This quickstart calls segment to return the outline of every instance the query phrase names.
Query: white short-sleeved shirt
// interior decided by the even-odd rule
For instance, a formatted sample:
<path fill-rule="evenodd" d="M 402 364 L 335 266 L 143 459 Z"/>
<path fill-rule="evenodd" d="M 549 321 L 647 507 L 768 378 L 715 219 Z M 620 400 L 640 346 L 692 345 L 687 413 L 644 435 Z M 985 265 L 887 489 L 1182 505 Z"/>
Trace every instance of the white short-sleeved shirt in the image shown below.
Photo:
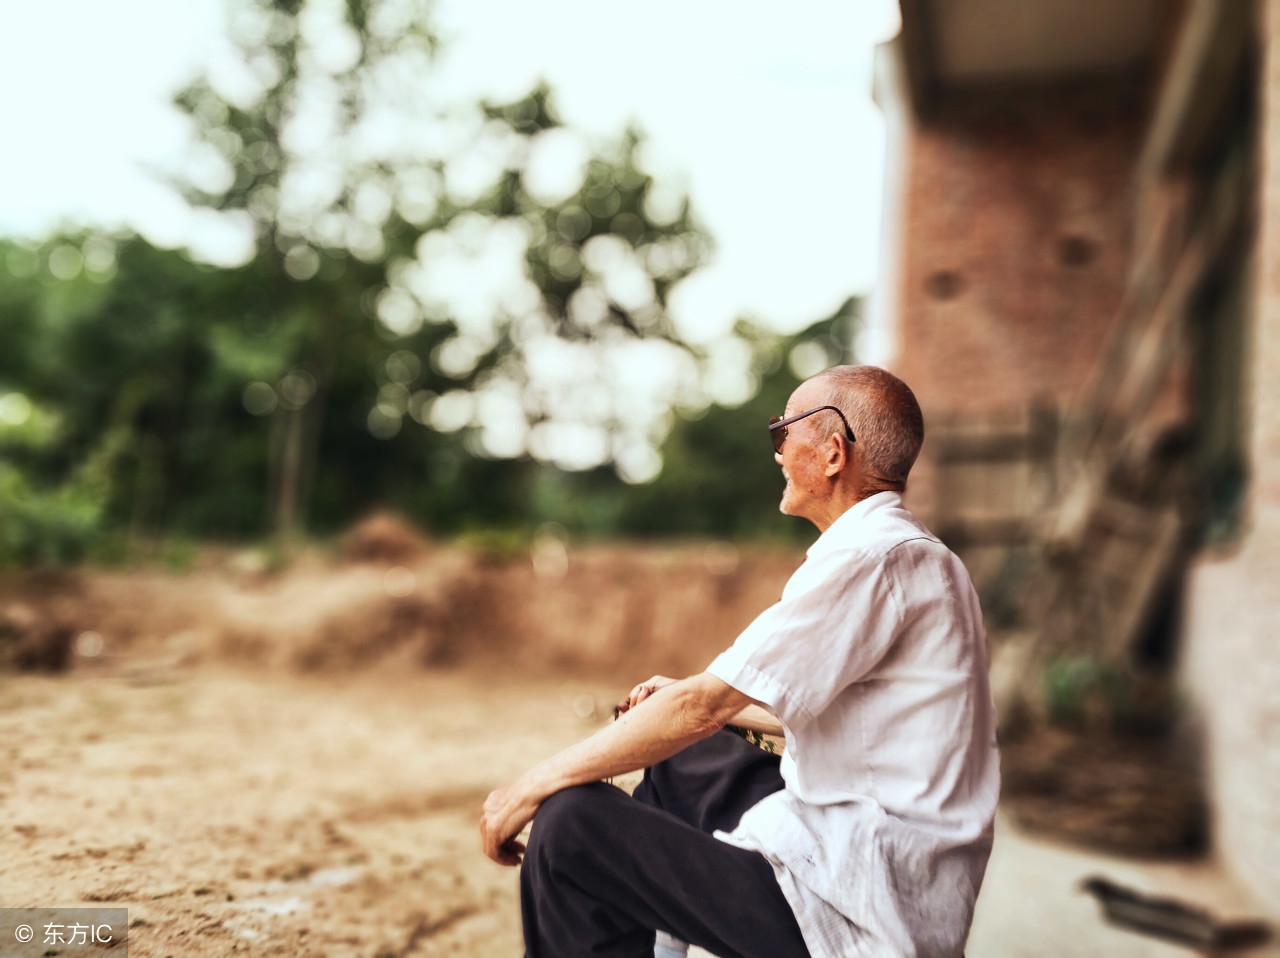
<path fill-rule="evenodd" d="M 818 537 L 776 604 L 761 614 L 707 670 L 771 710 L 786 728 L 786 748 L 780 768 L 786 787 L 750 808 L 732 833 L 716 833 L 724 841 L 763 853 L 772 864 L 814 958 L 869 956 L 948 958 L 961 955 L 990 850 L 999 788 L 999 769 L 982 618 L 976 594 L 962 562 L 903 507 L 899 493 L 884 492 L 860 501 Z"/>

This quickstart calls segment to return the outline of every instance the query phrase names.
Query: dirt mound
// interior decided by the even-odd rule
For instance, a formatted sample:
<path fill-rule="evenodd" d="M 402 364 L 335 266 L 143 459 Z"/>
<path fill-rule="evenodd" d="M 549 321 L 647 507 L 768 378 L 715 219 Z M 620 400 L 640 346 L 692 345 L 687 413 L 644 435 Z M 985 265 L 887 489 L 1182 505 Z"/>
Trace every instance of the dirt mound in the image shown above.
<path fill-rule="evenodd" d="M 0 668 L 10 668 L 25 671 L 61 671 L 66 667 L 75 631 L 43 610 L 25 603 L 16 602 L 7 605 L 0 612 Z"/>
<path fill-rule="evenodd" d="M 34 622 L 22 635 L 40 635 L 46 658 L 9 656 L 7 665 L 25 669 L 138 658 L 181 666 L 209 660 L 302 671 L 343 670 L 387 662 L 414 668 L 478 661 L 527 672 L 633 677 L 639 673 L 687 674 L 700 669 L 778 595 L 800 556 L 788 550 L 743 553 L 727 543 L 669 546 L 617 544 L 572 551 L 563 543 L 536 543 L 529 557 L 498 558 L 457 547 L 429 547 L 424 539 L 408 537 L 391 516 L 355 529 L 339 558 L 308 554 L 277 573 L 245 575 L 237 558 L 184 575 L 149 571 L 93 570 L 21 602 L 18 619 Z M 6 607 L 0 582 L 0 615 Z"/>
<path fill-rule="evenodd" d="M 402 563 L 414 560 L 426 554 L 430 547 L 428 540 L 408 519 L 396 513 L 385 511 L 377 511 L 369 515 L 352 527 L 343 541 L 342 553 L 348 560 L 360 562 L 389 562 Z"/>
<path fill-rule="evenodd" d="M 216 583 L 207 596 L 219 627 L 209 643 L 219 658 L 308 671 L 360 667 L 393 657 L 410 666 L 442 664 L 455 658 L 447 628 L 457 581 L 468 570 L 469 556 L 444 549 L 433 556 L 408 565 L 395 565 L 369 560 L 353 565 L 294 567 L 257 589 L 247 590 L 225 581 Z"/>
<path fill-rule="evenodd" d="M 42 570 L 10 578 L 0 590 L 0 669 L 14 669 L 22 671 L 63 671 L 69 663 L 77 630 L 75 625 L 85 606 L 82 578 L 77 574 L 60 570 Z"/>

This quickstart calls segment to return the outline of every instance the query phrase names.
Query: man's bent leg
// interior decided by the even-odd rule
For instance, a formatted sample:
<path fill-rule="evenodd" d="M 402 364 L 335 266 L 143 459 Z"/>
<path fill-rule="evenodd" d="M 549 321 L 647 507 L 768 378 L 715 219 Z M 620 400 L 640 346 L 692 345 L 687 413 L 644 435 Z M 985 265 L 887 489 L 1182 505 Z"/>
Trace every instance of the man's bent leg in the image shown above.
<path fill-rule="evenodd" d="M 716 830 L 731 831 L 738 823 L 743 813 L 763 798 L 784 787 L 779 768 L 780 756 L 765 751 L 745 741 L 741 736 L 726 729 L 702 740 L 648 769 L 633 794 L 636 799 L 669 812 L 699 830 L 710 833 Z M 684 955 L 688 944 L 659 935 L 654 957 Z"/>
<path fill-rule="evenodd" d="M 764 751 L 729 730 L 722 730 L 646 770 L 644 778 L 633 793 L 637 800 L 664 810 L 700 830 L 709 833 L 716 830 L 732 831 L 744 813 L 763 798 L 785 787 L 779 769 L 781 756 Z"/>
<path fill-rule="evenodd" d="M 521 871 L 522 908 L 527 958 L 577 958 L 588 955 L 621 958 L 647 958 L 653 954 L 655 928 L 698 945 L 723 958 L 784 958 L 808 955 L 795 918 L 774 877 L 773 868 L 761 855 L 723 843 L 662 811 L 638 802 L 611 785 L 595 784 L 569 788 L 550 797 L 538 811 Z"/>

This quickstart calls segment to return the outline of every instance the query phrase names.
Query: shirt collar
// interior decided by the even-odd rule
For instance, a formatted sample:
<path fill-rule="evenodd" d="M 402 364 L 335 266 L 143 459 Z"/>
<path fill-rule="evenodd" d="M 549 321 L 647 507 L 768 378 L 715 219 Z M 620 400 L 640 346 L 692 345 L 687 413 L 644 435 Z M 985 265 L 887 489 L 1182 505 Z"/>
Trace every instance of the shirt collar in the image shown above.
<path fill-rule="evenodd" d="M 865 518 L 876 512 L 901 506 L 902 493 L 894 491 L 882 491 L 860 501 L 840 515 L 819 537 L 808 549 L 806 555 L 811 558 L 833 551 L 854 541 L 858 535 L 859 527 Z"/>

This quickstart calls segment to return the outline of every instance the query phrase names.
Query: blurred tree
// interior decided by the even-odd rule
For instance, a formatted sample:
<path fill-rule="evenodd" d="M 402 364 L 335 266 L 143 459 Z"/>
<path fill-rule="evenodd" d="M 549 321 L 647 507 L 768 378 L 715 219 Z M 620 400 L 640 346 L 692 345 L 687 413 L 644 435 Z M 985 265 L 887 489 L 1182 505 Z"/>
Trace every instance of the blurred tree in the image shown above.
<path fill-rule="evenodd" d="M 583 474 L 545 473 L 533 505 L 541 517 L 588 536 L 664 536 L 808 542 L 817 535 L 810 524 L 778 513 L 783 482 L 766 428 L 770 417 L 781 414 L 790 395 L 805 377 L 831 365 L 852 361 L 851 348 L 861 316 L 861 300 L 851 297 L 832 315 L 789 337 L 740 320 L 734 335 L 751 346 L 751 398 L 737 406 L 690 410 L 676 421 L 662 447 L 663 469 L 652 483 L 625 487 L 609 469 Z"/>
<path fill-rule="evenodd" d="M 531 429 L 569 413 L 558 376 L 540 382 L 531 372 L 528 353 L 552 336 L 616 349 L 620 339 L 657 339 L 680 348 L 665 309 L 668 291 L 702 261 L 710 244 L 693 220 L 686 200 L 657 220 L 648 201 L 654 180 L 637 165 L 638 135 L 629 132 L 615 150 L 589 160 L 577 189 L 549 202 L 528 188 L 528 165 L 559 121 L 544 85 L 512 104 L 484 104 L 471 115 L 437 106 L 429 96 L 435 43 L 426 4 L 404 0 L 349 0 L 343 5 L 259 0 L 238 6 L 231 31 L 245 70 L 237 85 L 216 75 L 195 81 L 175 98 L 196 127 L 200 160 L 177 182 L 191 203 L 218 211 L 253 238 L 253 296 L 227 302 L 220 340 L 225 354 L 248 356 L 236 321 L 290 331 L 244 399 L 251 410 L 270 416 L 270 499 L 273 525 L 285 537 L 299 527 L 313 493 L 322 515 L 343 516 L 378 499 L 410 499 L 420 512 L 436 513 L 420 490 L 434 476 L 459 493 L 457 471 L 503 474 L 468 462 L 478 456 L 519 457 L 529 444 L 544 458 L 555 457 L 554 442 L 539 444 Z M 524 248 L 525 272 L 487 303 L 487 316 L 461 315 L 439 288 L 440 263 L 517 249 Z M 597 411 L 588 429 L 652 433 L 652 423 L 633 424 Z M 487 427 L 470 433 L 465 450 L 437 433 L 476 422 Z M 409 442 L 424 447 L 430 473 L 402 467 L 424 456 L 403 454 Z M 440 140 L 462 138 L 464 155 L 446 163 Z M 485 483 L 466 487 L 493 507 L 501 491 Z M 487 163 L 494 175 L 488 186 L 462 185 Z"/>
<path fill-rule="evenodd" d="M 127 388 L 103 404 L 98 427 L 90 433 L 65 400 L 69 393 L 84 396 L 103 380 L 94 365 L 112 358 L 95 355 L 92 344 L 76 338 L 81 318 L 100 309 L 107 289 L 81 277 L 85 261 L 79 238 L 49 243 L 44 251 L 0 242 L 0 260 L 7 268 L 0 272 L 0 562 L 64 562 L 83 558 L 103 528 L 115 487 L 114 479 L 132 444 L 132 425 L 142 397 L 136 388 Z M 99 239 L 85 244 L 91 266 L 103 266 L 111 245 Z M 41 267 L 51 265 L 54 273 L 41 275 Z"/>
<path fill-rule="evenodd" d="M 267 504 L 260 478 L 266 473 L 272 407 L 306 385 L 287 382 L 293 356 L 307 329 L 298 321 L 278 320 L 261 308 L 255 268 L 213 270 L 137 240 L 83 236 L 55 238 L 35 249 L 0 242 L 0 336 L 0 561 L 62 561 L 113 548 L 115 529 L 146 540 L 160 533 L 252 539 L 260 534 Z M 335 389 L 359 400 L 330 426 L 334 438 L 323 450 L 316 510 L 321 529 L 336 529 L 372 503 L 391 504 L 441 533 L 501 528 L 526 538 L 543 522 L 558 522 L 576 536 L 706 536 L 804 541 L 809 527 L 775 512 L 781 481 L 763 427 L 804 375 L 833 362 L 846 361 L 858 318 L 859 301 L 851 300 L 832 316 L 791 337 L 740 322 L 734 336 L 751 350 L 745 403 L 732 407 L 686 407 L 661 447 L 663 468 L 652 483 L 625 483 L 611 467 L 570 473 L 526 458 L 507 460 L 472 454 L 474 431 L 407 430 L 381 440 L 369 431 L 368 369 L 381 370 L 382 389 L 413 377 L 415 353 L 378 342 L 368 361 L 343 366 L 351 381 Z M 59 260 L 74 260 L 74 249 L 87 266 L 70 279 Z M 417 336 L 440 336 L 452 327 L 426 327 Z"/>

